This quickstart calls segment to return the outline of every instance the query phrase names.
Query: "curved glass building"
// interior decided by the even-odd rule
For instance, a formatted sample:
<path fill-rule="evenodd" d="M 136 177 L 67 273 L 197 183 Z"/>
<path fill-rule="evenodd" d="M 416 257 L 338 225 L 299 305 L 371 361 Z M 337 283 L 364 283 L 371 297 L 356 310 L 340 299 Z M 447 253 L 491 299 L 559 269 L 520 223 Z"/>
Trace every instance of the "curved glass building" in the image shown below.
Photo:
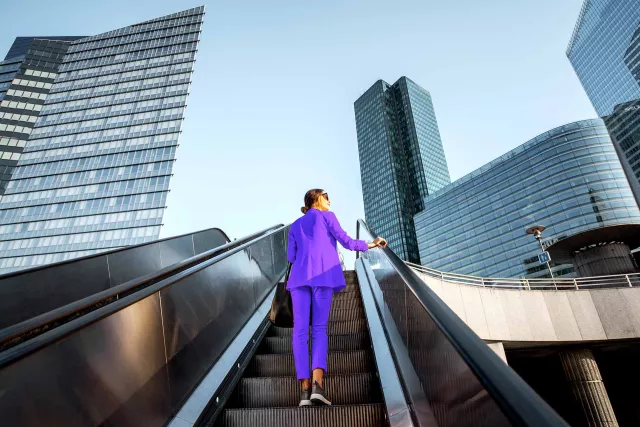
<path fill-rule="evenodd" d="M 640 213 L 606 128 L 602 120 L 594 119 L 567 124 L 542 134 L 425 198 L 425 210 L 415 215 L 416 232 L 422 264 L 431 268 L 464 274 L 494 277 L 549 277 L 547 266 L 538 262 L 537 254 L 542 250 L 534 237 L 524 232 L 529 226 L 541 224 L 547 227 L 542 236 L 542 242 L 545 247 L 560 239 L 594 228 L 622 224 L 640 224 Z M 554 276 L 574 276 L 573 266 L 569 264 L 556 265 L 551 261 Z"/>

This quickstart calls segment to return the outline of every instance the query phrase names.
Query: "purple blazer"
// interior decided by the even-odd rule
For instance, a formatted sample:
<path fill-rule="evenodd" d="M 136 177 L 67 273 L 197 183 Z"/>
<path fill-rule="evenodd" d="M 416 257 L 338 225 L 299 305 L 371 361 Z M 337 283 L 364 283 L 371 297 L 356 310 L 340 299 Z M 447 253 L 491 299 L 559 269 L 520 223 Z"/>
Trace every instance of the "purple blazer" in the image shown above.
<path fill-rule="evenodd" d="M 340 292 L 346 285 L 337 250 L 336 241 L 339 241 L 344 248 L 353 251 L 366 251 L 368 247 L 365 241 L 350 238 L 340 225 L 334 213 L 329 211 L 322 211 L 312 208 L 304 215 L 298 219 L 291 225 L 288 237 L 288 259 L 292 264 L 291 270 L 287 286 L 289 290 L 302 286 L 317 287 L 332 287 L 334 293 Z"/>

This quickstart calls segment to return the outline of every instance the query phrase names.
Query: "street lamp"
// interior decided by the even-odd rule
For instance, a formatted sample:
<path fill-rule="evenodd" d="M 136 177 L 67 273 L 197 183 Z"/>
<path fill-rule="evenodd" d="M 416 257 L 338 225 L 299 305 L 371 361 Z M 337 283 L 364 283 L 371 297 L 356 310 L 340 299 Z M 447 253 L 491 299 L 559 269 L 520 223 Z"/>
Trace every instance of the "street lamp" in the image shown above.
<path fill-rule="evenodd" d="M 527 234 L 533 234 L 535 238 L 539 242 L 542 252 L 546 252 L 542 244 L 541 240 L 542 230 L 543 232 L 546 228 L 546 227 L 542 225 L 537 225 L 529 228 L 526 231 Z M 548 267 L 551 279 L 553 280 L 554 278 L 550 265 L 549 261 L 547 259 L 546 263 L 547 267 Z"/>

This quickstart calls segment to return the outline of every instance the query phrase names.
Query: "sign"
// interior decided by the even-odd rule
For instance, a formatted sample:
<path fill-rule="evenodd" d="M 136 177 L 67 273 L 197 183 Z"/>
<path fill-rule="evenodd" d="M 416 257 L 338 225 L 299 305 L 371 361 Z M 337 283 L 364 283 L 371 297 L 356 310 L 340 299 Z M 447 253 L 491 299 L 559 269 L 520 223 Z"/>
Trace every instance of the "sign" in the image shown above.
<path fill-rule="evenodd" d="M 538 255 L 538 259 L 540 264 L 544 264 L 549 262 L 551 259 L 549 252 L 545 251 L 539 254 Z"/>

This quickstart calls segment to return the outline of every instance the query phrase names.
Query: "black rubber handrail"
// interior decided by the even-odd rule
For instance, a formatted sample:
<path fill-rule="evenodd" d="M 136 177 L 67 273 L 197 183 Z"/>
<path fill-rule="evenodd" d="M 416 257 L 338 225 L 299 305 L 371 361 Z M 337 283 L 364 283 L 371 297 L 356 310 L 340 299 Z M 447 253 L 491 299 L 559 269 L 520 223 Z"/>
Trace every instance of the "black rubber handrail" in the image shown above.
<path fill-rule="evenodd" d="M 506 416 L 514 425 L 532 427 L 569 426 L 529 385 L 509 367 L 421 280 L 414 271 L 391 250 L 386 246 L 380 250 L 398 274 L 460 356 L 466 363 Z M 360 237 L 360 227 L 364 228 L 373 238 L 378 237 L 361 218 L 357 223 L 357 236 Z"/>
<path fill-rule="evenodd" d="M 184 234 L 165 238 L 119 248 L 107 250 L 93 254 L 87 255 L 82 257 L 78 257 L 43 265 L 31 267 L 6 273 L 0 274 L 0 281 L 6 278 L 20 275 L 40 270 L 56 267 L 61 265 L 73 263 L 92 258 L 103 256 L 131 249 L 145 246 L 194 234 L 195 233 L 186 233 Z M 222 229 L 216 227 L 200 230 L 199 232 L 203 232 L 211 230 L 217 230 L 224 236 L 227 242 L 232 242 L 228 236 Z"/>
<path fill-rule="evenodd" d="M 268 233 L 273 230 L 283 228 L 282 224 L 276 225 L 207 251 L 143 276 L 133 279 L 129 281 L 55 309 L 19 323 L 0 330 L 0 346 L 3 350 L 20 342 L 18 339 L 35 331 L 43 332 L 49 329 L 46 325 L 51 325 L 64 319 L 73 318 L 75 314 L 109 301 L 115 298 L 119 298 L 123 295 L 150 285 L 226 251 L 228 251 Z M 17 342 L 9 342 L 15 340 Z"/>
<path fill-rule="evenodd" d="M 54 329 L 45 332 L 27 341 L 23 342 L 0 353 L 0 369 L 19 360 L 24 357 L 50 344 L 58 341 L 69 335 L 144 299 L 151 295 L 188 277 L 249 247 L 255 243 L 285 229 L 285 225 L 272 229 L 261 236 L 250 240 L 244 239 L 244 243 L 239 244 L 207 259 L 201 258 L 199 262 L 160 281 L 154 283 L 134 293 L 130 294 L 111 303 L 100 307 L 80 317 L 74 319 Z M 217 248 L 209 252 L 215 251 L 220 248 Z"/>

